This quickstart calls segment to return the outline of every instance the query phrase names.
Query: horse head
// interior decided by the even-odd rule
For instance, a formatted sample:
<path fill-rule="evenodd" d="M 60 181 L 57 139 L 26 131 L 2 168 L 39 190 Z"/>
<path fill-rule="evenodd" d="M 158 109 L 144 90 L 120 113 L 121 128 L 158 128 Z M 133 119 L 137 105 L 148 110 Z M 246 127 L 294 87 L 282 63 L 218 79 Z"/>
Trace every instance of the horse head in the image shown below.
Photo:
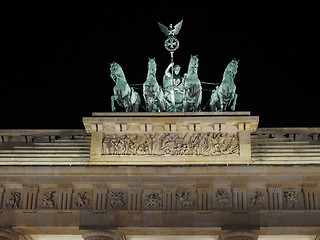
<path fill-rule="evenodd" d="M 230 73 L 234 76 L 237 72 L 237 71 L 239 60 L 238 60 L 234 58 L 227 66 L 226 69 L 226 71 Z"/>
<path fill-rule="evenodd" d="M 148 75 L 150 74 L 154 75 L 156 74 L 157 66 L 155 59 L 155 58 L 150 59 L 149 57 L 148 66 Z"/>
<path fill-rule="evenodd" d="M 114 82 L 118 82 L 116 81 L 121 80 L 126 81 L 123 71 L 121 67 L 118 63 L 114 62 L 110 63 L 110 73 L 111 71 L 110 75 Z"/>
<path fill-rule="evenodd" d="M 199 60 L 197 56 L 198 55 L 191 55 L 188 68 L 188 74 L 197 74 L 197 70 L 199 65 Z"/>

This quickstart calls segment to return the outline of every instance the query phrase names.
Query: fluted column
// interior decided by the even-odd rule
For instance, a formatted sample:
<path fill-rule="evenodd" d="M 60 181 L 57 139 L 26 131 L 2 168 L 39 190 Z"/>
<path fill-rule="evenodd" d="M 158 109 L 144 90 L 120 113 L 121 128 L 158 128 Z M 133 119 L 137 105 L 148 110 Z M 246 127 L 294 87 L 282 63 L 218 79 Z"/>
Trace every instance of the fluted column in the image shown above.
<path fill-rule="evenodd" d="M 96 230 L 98 231 L 92 230 L 82 230 L 81 233 L 83 239 L 86 240 L 124 240 L 126 239 L 124 235 L 115 230 Z"/>
<path fill-rule="evenodd" d="M 0 229 L 0 240 L 18 240 L 19 238 L 19 236 L 11 231 L 10 229 Z"/>
<path fill-rule="evenodd" d="M 248 230 L 250 231 L 240 230 L 231 230 L 229 231 L 225 231 L 221 232 L 219 236 L 219 240 L 257 240 L 259 235 L 258 232 L 259 231 L 254 231 Z"/>

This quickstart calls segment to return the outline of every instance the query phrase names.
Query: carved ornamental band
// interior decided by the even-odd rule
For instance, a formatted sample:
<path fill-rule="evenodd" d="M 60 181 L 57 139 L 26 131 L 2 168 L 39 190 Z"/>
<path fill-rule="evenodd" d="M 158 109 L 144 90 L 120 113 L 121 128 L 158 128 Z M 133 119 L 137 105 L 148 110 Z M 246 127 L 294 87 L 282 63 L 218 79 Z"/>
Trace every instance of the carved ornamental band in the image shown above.
<path fill-rule="evenodd" d="M 231 155 L 240 155 L 239 138 L 237 134 L 225 133 L 220 132 L 216 133 L 210 132 L 212 133 L 187 133 L 183 134 L 177 133 L 169 133 L 139 134 L 109 135 L 105 135 L 102 144 L 102 155 L 169 155 L 173 156 L 194 155 L 214 156 Z"/>

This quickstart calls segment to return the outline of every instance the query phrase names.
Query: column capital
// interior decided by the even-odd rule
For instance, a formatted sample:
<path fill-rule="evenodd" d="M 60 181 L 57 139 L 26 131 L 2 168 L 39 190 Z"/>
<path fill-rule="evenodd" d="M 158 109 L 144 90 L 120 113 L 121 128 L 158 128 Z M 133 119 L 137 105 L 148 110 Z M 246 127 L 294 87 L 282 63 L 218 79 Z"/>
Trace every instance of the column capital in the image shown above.
<path fill-rule="evenodd" d="M 84 240 L 124 240 L 126 239 L 124 235 L 119 233 L 117 230 L 81 230 L 81 234 Z"/>
<path fill-rule="evenodd" d="M 0 227 L 0 240 L 18 240 L 19 238 L 20 237 L 16 234 L 11 231 L 13 230 L 7 229 L 1 229 Z"/>
<path fill-rule="evenodd" d="M 229 230 L 227 231 L 222 231 L 219 236 L 219 240 L 257 240 L 259 235 L 259 232 L 254 230 L 247 230 L 249 231 L 243 230 Z"/>

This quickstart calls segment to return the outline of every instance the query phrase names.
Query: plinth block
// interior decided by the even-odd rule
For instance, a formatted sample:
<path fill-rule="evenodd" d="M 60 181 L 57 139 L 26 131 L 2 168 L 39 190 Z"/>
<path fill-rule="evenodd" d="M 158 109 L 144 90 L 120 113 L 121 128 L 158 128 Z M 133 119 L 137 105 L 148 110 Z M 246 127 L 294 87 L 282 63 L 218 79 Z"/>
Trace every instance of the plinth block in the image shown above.
<path fill-rule="evenodd" d="M 92 134 L 91 143 L 90 164 L 117 165 L 169 165 L 212 164 L 247 164 L 251 163 L 251 141 L 250 134 L 257 129 L 259 117 L 255 116 L 250 116 L 250 112 L 202 112 L 176 113 L 93 113 L 93 117 L 86 117 L 82 119 L 87 132 Z"/>

